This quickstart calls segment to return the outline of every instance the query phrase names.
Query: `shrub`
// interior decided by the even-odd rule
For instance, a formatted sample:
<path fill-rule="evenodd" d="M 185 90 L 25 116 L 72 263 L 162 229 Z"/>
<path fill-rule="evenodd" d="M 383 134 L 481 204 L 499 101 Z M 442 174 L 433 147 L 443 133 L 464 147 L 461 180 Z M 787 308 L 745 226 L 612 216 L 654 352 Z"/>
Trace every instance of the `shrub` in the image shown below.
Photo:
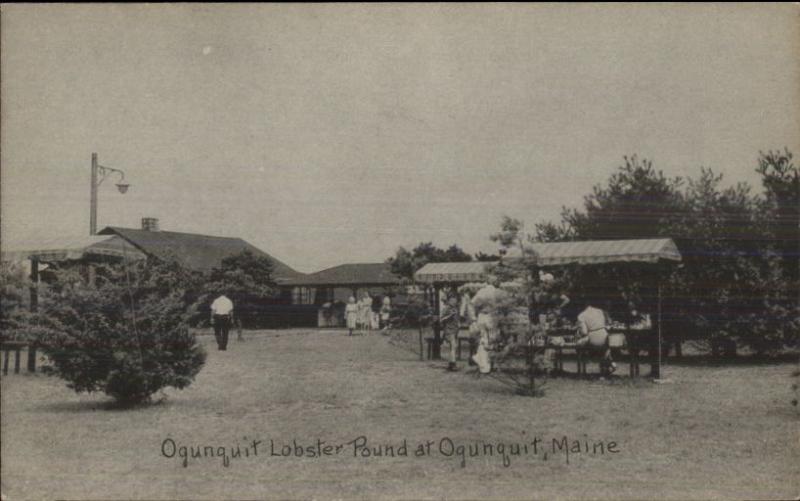
<path fill-rule="evenodd" d="M 167 387 L 184 388 L 190 384 L 205 362 L 205 352 L 188 329 L 187 319 L 193 312 L 185 307 L 184 290 L 164 287 L 163 278 L 171 273 L 172 263 L 140 263 L 130 265 L 131 269 L 109 266 L 97 271 L 97 283 L 93 286 L 70 279 L 67 274 L 60 274 L 56 294 L 47 303 L 44 314 L 50 327 L 44 348 L 53 365 L 44 370 L 65 380 L 68 386 L 78 392 L 102 391 L 123 405 L 148 402 L 153 394 Z"/>
<path fill-rule="evenodd" d="M 405 301 L 393 303 L 392 306 L 390 322 L 394 327 L 409 328 L 416 328 L 420 329 L 428 326 L 432 323 L 434 319 L 432 310 L 425 299 L 422 295 L 417 294 L 408 296 Z"/>
<path fill-rule="evenodd" d="M 206 320 L 212 301 L 220 295 L 224 294 L 231 299 L 235 307 L 235 318 L 246 327 L 263 327 L 263 307 L 278 298 L 280 293 L 272 276 L 274 269 L 274 265 L 269 257 L 253 254 L 249 249 L 221 260 L 220 266 L 212 270 L 205 278 L 206 282 L 201 287 L 202 293 L 199 297 L 199 303 L 202 307 L 201 318 Z"/>

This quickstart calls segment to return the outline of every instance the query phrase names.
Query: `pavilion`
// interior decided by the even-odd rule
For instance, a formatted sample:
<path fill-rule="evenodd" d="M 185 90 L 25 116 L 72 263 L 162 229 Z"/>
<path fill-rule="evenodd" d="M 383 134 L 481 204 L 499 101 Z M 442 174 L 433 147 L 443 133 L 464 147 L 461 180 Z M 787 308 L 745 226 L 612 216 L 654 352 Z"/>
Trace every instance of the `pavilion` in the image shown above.
<path fill-rule="evenodd" d="M 526 254 L 538 268 L 566 266 L 585 266 L 604 265 L 614 263 L 627 263 L 652 265 L 655 272 L 657 295 L 656 329 L 658 336 L 658 353 L 653 369 L 653 377 L 660 378 L 662 327 L 662 299 L 660 266 L 666 263 L 682 261 L 681 255 L 674 241 L 669 238 L 651 239 L 582 241 L 545 243 L 533 243 L 526 246 Z M 416 272 L 415 277 L 416 282 L 433 288 L 437 293 L 433 296 L 439 298 L 438 292 L 446 287 L 452 287 L 466 283 L 485 281 L 488 275 L 487 268 L 494 263 L 478 262 L 429 263 Z M 521 260 L 521 254 L 510 256 L 506 260 Z M 439 301 L 434 301 L 434 307 L 438 316 L 440 306 Z M 438 340 L 440 334 L 435 327 L 433 336 Z"/>

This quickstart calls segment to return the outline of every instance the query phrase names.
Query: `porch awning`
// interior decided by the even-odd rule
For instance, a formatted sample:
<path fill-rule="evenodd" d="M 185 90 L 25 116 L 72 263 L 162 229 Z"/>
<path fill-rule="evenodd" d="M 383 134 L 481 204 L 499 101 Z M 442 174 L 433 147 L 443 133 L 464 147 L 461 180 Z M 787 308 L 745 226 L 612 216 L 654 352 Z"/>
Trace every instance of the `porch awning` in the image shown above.
<path fill-rule="evenodd" d="M 122 259 L 142 259 L 146 257 L 142 252 L 119 236 L 91 235 L 76 237 L 64 237 L 39 239 L 35 241 L 20 242 L 7 246 L 3 246 L 0 258 L 4 261 L 19 261 L 33 259 L 43 262 L 54 262 L 72 260 L 77 260 L 93 256 L 110 256 Z"/>

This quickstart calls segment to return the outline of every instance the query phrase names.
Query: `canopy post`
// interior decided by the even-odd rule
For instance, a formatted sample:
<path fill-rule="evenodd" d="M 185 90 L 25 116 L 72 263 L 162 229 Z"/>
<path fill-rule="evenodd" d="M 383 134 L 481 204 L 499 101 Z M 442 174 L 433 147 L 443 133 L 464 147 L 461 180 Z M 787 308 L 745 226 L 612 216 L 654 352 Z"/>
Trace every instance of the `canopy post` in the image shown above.
<path fill-rule="evenodd" d="M 659 276 L 657 287 L 657 356 L 651 371 L 653 378 L 657 381 L 661 379 L 662 349 L 662 288 Z"/>
<path fill-rule="evenodd" d="M 34 257 L 29 260 L 31 264 L 29 294 L 30 296 L 29 308 L 32 313 L 36 313 L 38 310 L 38 290 L 40 278 L 39 269 L 39 259 Z M 35 372 L 36 368 L 36 358 L 37 346 L 35 341 L 31 341 L 28 346 L 28 354 L 27 367 L 29 372 Z M 20 355 L 18 351 L 16 355 Z"/>
<path fill-rule="evenodd" d="M 440 285 L 435 283 L 433 288 L 434 292 L 434 318 L 433 327 L 434 335 L 432 357 L 435 360 L 441 360 L 441 327 L 439 322 L 441 313 L 440 302 Z"/>
<path fill-rule="evenodd" d="M 535 354 L 534 325 L 533 317 L 538 313 L 535 307 L 533 295 L 529 293 L 526 298 L 528 313 L 528 322 L 526 335 L 527 363 L 529 390 L 531 396 L 536 396 L 535 361 L 536 352 Z M 526 288 L 530 292 L 530 285 L 534 271 L 528 269 L 525 274 Z M 533 268 L 538 270 L 538 267 Z"/>

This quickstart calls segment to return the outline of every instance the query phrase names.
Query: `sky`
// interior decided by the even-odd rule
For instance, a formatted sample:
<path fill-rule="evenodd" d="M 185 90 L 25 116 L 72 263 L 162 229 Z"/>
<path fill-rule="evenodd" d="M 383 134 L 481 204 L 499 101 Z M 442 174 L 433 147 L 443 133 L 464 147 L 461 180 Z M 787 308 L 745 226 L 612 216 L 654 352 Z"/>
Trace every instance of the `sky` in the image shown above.
<path fill-rule="evenodd" d="M 309 272 L 344 263 L 383 261 L 402 247 L 429 240 L 442 247 L 456 243 L 469 252 L 495 252 L 489 237 L 505 214 L 522 219 L 529 228 L 538 222 L 557 220 L 562 206 L 577 207 L 594 185 L 604 182 L 621 164 L 623 155 L 639 154 L 670 176 L 694 176 L 702 165 L 723 173 L 727 182 L 746 181 L 761 189 L 755 170 L 759 151 L 785 148 L 800 153 L 800 25 L 797 4 L 554 5 L 481 4 L 129 5 L 125 4 L 1 5 L 0 246 L 46 237 L 88 235 L 91 153 L 97 151 L 101 165 L 123 170 L 131 187 L 126 195 L 118 194 L 110 177 L 99 189 L 99 226 L 139 227 L 141 217 L 157 217 L 162 229 L 243 238 L 300 271 Z"/>

